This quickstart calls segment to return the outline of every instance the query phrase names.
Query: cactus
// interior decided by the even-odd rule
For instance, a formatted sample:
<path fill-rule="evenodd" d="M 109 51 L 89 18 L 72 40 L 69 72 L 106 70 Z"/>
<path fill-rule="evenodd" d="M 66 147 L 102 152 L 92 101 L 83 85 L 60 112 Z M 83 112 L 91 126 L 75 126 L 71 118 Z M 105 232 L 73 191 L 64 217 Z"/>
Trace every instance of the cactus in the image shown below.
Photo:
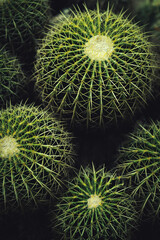
<path fill-rule="evenodd" d="M 62 182 L 61 177 L 65 176 L 68 169 L 72 167 L 74 153 L 71 141 L 72 137 L 64 128 L 64 126 L 48 113 L 41 109 L 32 105 L 29 106 L 21 104 L 17 106 L 11 106 L 0 112 L 0 189 L 0 204 L 5 206 L 5 208 L 16 207 L 27 205 L 31 203 L 37 204 L 41 201 L 47 200 L 48 196 L 53 196 L 52 190 L 61 186 Z"/>
<path fill-rule="evenodd" d="M 141 124 L 139 123 L 137 127 L 133 133 L 128 136 L 128 140 L 122 145 L 119 151 L 117 170 L 124 178 L 128 179 L 128 185 L 132 186 L 132 194 L 135 198 L 141 202 L 140 206 L 141 210 L 141 213 L 147 212 L 150 216 L 160 215 L 160 153 L 160 121 L 154 122 L 153 121 L 149 124 Z"/>
<path fill-rule="evenodd" d="M 64 234 L 62 238 L 65 239 L 89 239 L 87 240 L 96 239 L 117 239 L 118 237 L 121 239 L 125 239 L 129 232 L 130 224 L 132 224 L 132 228 L 136 223 L 136 214 L 134 206 L 133 201 L 128 195 L 124 186 L 122 182 L 116 183 L 116 175 L 109 172 L 105 172 L 105 168 L 103 167 L 98 170 L 95 170 L 94 164 L 92 168 L 88 167 L 84 169 L 82 167 L 76 177 L 71 180 L 68 184 L 68 190 L 63 194 L 58 201 L 56 212 L 56 218 L 53 220 L 55 229 L 60 229 Z"/>
<path fill-rule="evenodd" d="M 0 105 L 2 106 L 7 100 L 17 98 L 21 90 L 24 94 L 24 91 L 22 91 L 22 84 L 24 88 L 25 81 L 25 77 L 20 65 L 16 57 L 10 55 L 10 53 L 3 48 L 0 48 L 0 83 L 1 81 L 0 90 Z"/>
<path fill-rule="evenodd" d="M 150 43 L 140 27 L 124 16 L 123 11 L 118 15 L 114 14 L 109 8 L 104 12 L 101 13 L 97 4 L 97 10 L 93 11 L 88 10 L 86 6 L 84 12 L 75 8 L 70 17 L 64 16 L 63 20 L 51 27 L 39 47 L 35 67 L 35 71 L 36 87 L 43 102 L 51 109 L 52 109 L 63 119 L 69 120 L 70 124 L 82 124 L 88 126 L 100 126 L 124 117 L 145 105 L 146 101 L 152 94 L 152 78 L 155 73 L 156 64 L 155 61 L 155 55 L 152 49 L 152 44 Z"/>
<path fill-rule="evenodd" d="M 46 24 L 48 17 L 48 8 L 49 10 L 48 1 L 46 0 L 15 0 L 17 1 L 11 0 L 2 0 L 4 1 L 0 1 L 0 39 L 3 41 L 7 41 L 17 43 L 17 46 L 22 43 L 28 40 L 29 37 L 32 37 L 37 35 L 45 24 Z"/>

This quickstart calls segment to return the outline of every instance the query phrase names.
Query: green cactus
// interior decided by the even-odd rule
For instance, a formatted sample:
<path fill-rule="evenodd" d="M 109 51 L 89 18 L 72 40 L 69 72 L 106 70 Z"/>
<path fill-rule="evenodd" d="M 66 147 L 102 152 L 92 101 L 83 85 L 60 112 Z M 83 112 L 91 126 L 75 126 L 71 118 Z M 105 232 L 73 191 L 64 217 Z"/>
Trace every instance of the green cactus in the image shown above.
<path fill-rule="evenodd" d="M 67 173 L 67 169 L 72 167 L 74 153 L 71 141 L 72 138 L 70 134 L 65 130 L 63 125 L 45 111 L 33 106 L 34 105 L 27 106 L 22 104 L 17 106 L 11 106 L 0 112 L 0 204 L 5 206 L 6 209 L 14 206 L 18 207 L 25 204 L 35 203 L 36 205 L 40 201 L 44 201 L 48 198 L 49 194 L 52 196 L 52 190 L 61 186 L 62 182 L 61 177 L 64 177 Z"/>
<path fill-rule="evenodd" d="M 24 88 L 25 81 L 25 77 L 20 65 L 16 57 L 10 55 L 10 53 L 3 48 L 5 47 L 1 48 L 0 49 L 0 80 L 1 84 L 0 85 L 0 106 L 2 106 L 8 99 L 13 100 L 15 97 L 16 99 L 22 90 L 23 94 L 24 92 L 22 89 L 22 84 Z"/>
<path fill-rule="evenodd" d="M 42 28 L 46 23 L 48 18 L 48 11 L 49 7 L 48 4 L 48 0 L 2 0 L 4 1 L 0 1 L 0 39 L 3 41 L 7 41 L 17 43 L 17 46 L 22 43 L 26 41 L 30 37 L 36 36 Z"/>
<path fill-rule="evenodd" d="M 120 117 L 126 117 L 128 113 L 134 113 L 136 109 L 145 105 L 147 98 L 151 97 L 152 83 L 152 78 L 155 73 L 156 64 L 151 44 L 148 41 L 141 28 L 134 24 L 129 19 L 124 17 L 124 12 L 116 15 L 108 8 L 106 12 L 101 13 L 97 4 L 97 10 L 91 11 L 86 8 L 84 12 L 78 9 L 75 10 L 70 17 L 65 17 L 58 23 L 51 27 L 41 44 L 38 50 L 35 66 L 36 89 L 38 90 L 43 102 L 51 109 L 64 119 L 68 119 L 72 123 L 88 125 L 101 125 L 107 122 L 111 122 L 115 121 Z"/>
<path fill-rule="evenodd" d="M 94 164 L 92 168 L 88 167 L 84 169 L 82 167 L 77 175 L 68 185 L 68 189 L 66 193 L 59 199 L 58 198 L 59 203 L 56 210 L 56 217 L 53 221 L 55 225 L 54 224 L 54 228 L 59 229 L 63 232 L 63 239 L 82 239 L 80 240 L 86 239 L 90 240 L 95 239 L 116 239 L 119 237 L 121 239 L 125 239 L 129 232 L 131 225 L 135 227 L 136 219 L 136 214 L 134 206 L 133 201 L 128 195 L 124 186 L 122 182 L 117 184 L 116 183 L 116 175 L 109 172 L 105 172 L 104 166 L 96 171 L 94 166 Z"/>
<path fill-rule="evenodd" d="M 139 123 L 137 127 L 133 133 L 128 136 L 128 140 L 121 146 L 119 155 L 118 160 L 117 170 L 124 178 L 128 179 L 128 185 L 132 186 L 132 194 L 135 198 L 141 202 L 141 212 L 144 213 L 144 209 L 148 212 L 147 214 L 154 216 L 155 214 L 160 215 L 160 121 L 154 122 L 152 120 L 151 124 L 141 124 Z"/>

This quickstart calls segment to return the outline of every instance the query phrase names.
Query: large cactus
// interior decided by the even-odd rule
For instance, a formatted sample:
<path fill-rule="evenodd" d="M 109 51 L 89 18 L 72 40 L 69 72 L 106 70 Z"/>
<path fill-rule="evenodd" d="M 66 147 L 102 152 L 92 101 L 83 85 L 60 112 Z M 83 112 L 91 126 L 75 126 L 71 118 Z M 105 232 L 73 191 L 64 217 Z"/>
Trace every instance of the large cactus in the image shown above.
<path fill-rule="evenodd" d="M 74 153 L 71 141 L 72 137 L 64 128 L 65 127 L 45 111 L 33 106 L 20 105 L 15 107 L 11 106 L 4 110 L 1 110 L 0 115 L 0 206 L 10 207 L 28 204 L 31 202 L 38 203 L 47 199 L 48 193 L 53 196 L 53 189 L 55 191 L 62 183 L 61 177 L 64 177 L 64 173 L 68 173 L 65 171 L 72 166 Z"/>
<path fill-rule="evenodd" d="M 145 105 L 147 98 L 151 97 L 152 80 L 156 65 L 152 48 L 141 28 L 125 17 L 123 12 L 116 16 L 109 8 L 104 12 L 100 12 L 98 6 L 96 11 L 89 11 L 86 6 L 84 12 L 76 8 L 69 18 L 64 16 L 60 22 L 51 27 L 39 48 L 35 68 L 36 86 L 43 101 L 49 107 L 57 112 L 62 118 L 67 119 L 73 123 L 82 123 L 85 125 L 101 125 L 110 121 L 115 121 L 120 117 L 125 117 L 127 113 L 134 113 L 136 109 Z"/>

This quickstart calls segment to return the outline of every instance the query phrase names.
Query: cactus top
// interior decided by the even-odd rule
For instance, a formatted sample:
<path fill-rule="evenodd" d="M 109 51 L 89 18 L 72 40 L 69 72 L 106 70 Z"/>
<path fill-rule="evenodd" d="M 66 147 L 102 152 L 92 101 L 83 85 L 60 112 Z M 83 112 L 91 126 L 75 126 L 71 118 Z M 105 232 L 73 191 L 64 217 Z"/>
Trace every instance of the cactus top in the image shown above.
<path fill-rule="evenodd" d="M 15 154 L 19 152 L 17 140 L 16 142 L 16 139 L 11 136 L 6 136 L 1 139 L 0 140 L 0 157 L 3 158 L 8 158 L 15 155 Z"/>
<path fill-rule="evenodd" d="M 90 39 L 89 40 L 85 45 L 84 53 L 92 60 L 101 61 L 109 60 L 108 59 L 111 55 L 113 51 L 113 44 L 112 40 L 109 37 L 105 36 L 97 35 L 95 36 L 94 36 Z"/>
<path fill-rule="evenodd" d="M 100 197 L 95 194 L 94 195 L 90 195 L 92 196 L 88 199 L 88 207 L 89 209 L 94 208 L 96 208 L 101 205 L 102 201 Z"/>

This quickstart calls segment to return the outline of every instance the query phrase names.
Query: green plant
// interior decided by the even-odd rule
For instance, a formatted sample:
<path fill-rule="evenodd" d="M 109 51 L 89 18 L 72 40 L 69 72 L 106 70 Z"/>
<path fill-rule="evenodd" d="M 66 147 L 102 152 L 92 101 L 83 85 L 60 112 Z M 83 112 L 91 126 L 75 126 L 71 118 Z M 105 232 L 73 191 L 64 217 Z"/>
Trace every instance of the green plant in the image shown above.
<path fill-rule="evenodd" d="M 141 3 L 139 7 L 136 8 L 136 20 L 139 21 L 139 24 L 144 25 L 145 25 L 146 30 L 151 32 L 152 34 L 152 38 L 153 40 L 158 42 L 160 39 L 160 1 L 158 0 L 154 0 L 152 1 L 145 1 Z"/>
<path fill-rule="evenodd" d="M 60 229 L 64 239 L 89 239 L 87 240 L 96 239 L 115 239 L 119 238 L 124 240 L 128 234 L 128 230 L 135 225 L 136 215 L 134 207 L 133 201 L 128 195 L 124 186 L 122 182 L 116 183 L 116 175 L 109 172 L 105 172 L 104 166 L 96 171 L 94 166 L 94 164 L 92 168 L 88 167 L 84 169 L 82 167 L 76 177 L 71 180 L 68 184 L 68 189 L 66 193 L 59 199 L 58 198 L 59 203 L 56 210 L 56 220 L 54 220 L 55 228 Z"/>
<path fill-rule="evenodd" d="M 125 17 L 123 12 L 116 16 L 109 8 L 106 11 L 101 13 L 97 4 L 97 10 L 91 12 L 85 5 L 85 11 L 81 12 L 79 8 L 74 11 L 70 17 L 64 17 L 63 20 L 51 27 L 39 48 L 35 65 L 35 71 L 36 87 L 43 101 L 49 108 L 54 110 L 61 118 L 68 119 L 71 123 L 90 125 L 101 125 L 111 121 L 115 121 L 120 117 L 126 117 L 128 113 L 134 113 L 135 110 L 145 105 L 147 98 L 151 97 L 152 81 L 156 65 L 152 48 L 141 28 Z"/>
<path fill-rule="evenodd" d="M 141 211 L 143 214 L 144 208 L 148 211 L 149 208 L 149 214 L 151 215 L 160 214 L 160 123 L 158 120 L 156 123 L 152 121 L 151 124 L 139 124 L 133 133 L 128 136 L 128 140 L 121 147 L 119 151 L 117 170 L 124 178 L 128 179 L 128 183 L 132 188 L 132 194 L 137 200 L 141 201 Z"/>
<path fill-rule="evenodd" d="M 12 99 L 12 101 L 15 97 L 17 98 L 21 91 L 24 93 L 24 91 L 22 91 L 22 84 L 24 88 L 25 81 L 25 77 L 20 65 L 16 57 L 10 55 L 10 53 L 3 48 L 5 47 L 1 48 L 0 49 L 0 83 L 1 81 L 0 88 L 0 105 L 2 106 L 7 100 Z"/>
<path fill-rule="evenodd" d="M 23 104 L 16 106 L 11 106 L 4 110 L 1 110 L 0 115 L 0 194 L 1 206 L 2 202 L 6 208 L 12 206 L 19 206 L 33 202 L 36 204 L 47 199 L 48 194 L 53 195 L 52 191 L 56 192 L 56 188 L 62 185 L 62 179 L 67 173 L 67 169 L 71 168 L 74 154 L 73 147 L 71 142 L 72 138 L 70 134 L 65 130 L 64 126 L 48 113 L 32 105 L 28 106 Z"/>
<path fill-rule="evenodd" d="M 2 0 L 4 1 L 0 1 L 0 37 L 1 41 L 8 41 L 11 43 L 13 42 L 17 44 L 17 46 L 22 43 L 28 40 L 28 38 L 35 36 L 41 31 L 42 27 L 46 24 L 48 17 L 48 11 L 49 7 L 48 4 L 48 0 Z"/>

